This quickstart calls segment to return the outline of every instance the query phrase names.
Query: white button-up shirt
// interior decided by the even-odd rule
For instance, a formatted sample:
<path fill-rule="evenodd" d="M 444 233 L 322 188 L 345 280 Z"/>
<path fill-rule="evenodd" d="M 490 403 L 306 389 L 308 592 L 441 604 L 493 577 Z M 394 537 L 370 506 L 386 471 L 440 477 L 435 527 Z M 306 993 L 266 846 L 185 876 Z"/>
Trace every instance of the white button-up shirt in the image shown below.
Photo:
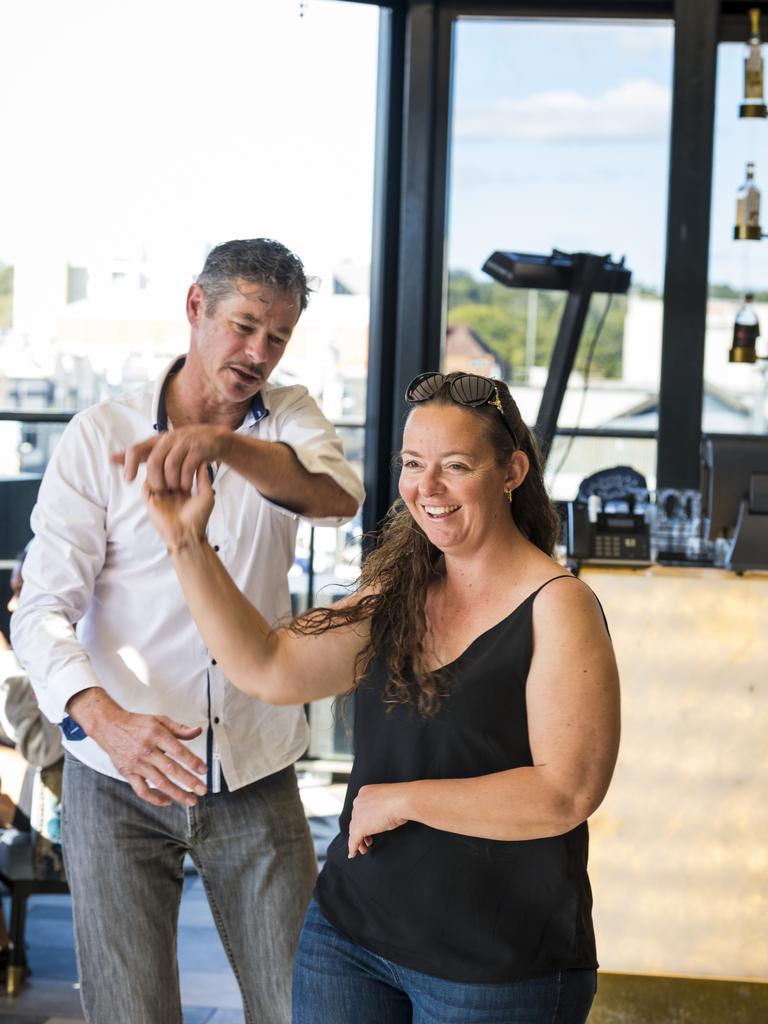
<path fill-rule="evenodd" d="M 269 707 L 236 689 L 212 660 L 194 624 L 163 542 L 149 519 L 142 494 L 144 466 L 136 480 L 126 484 L 121 466 L 111 465 L 108 456 L 148 437 L 158 421 L 159 401 L 168 370 L 156 384 L 80 412 L 65 429 L 44 476 L 31 521 L 35 536 L 24 563 L 24 588 L 12 624 L 13 647 L 28 672 L 43 711 L 52 722 L 66 721 L 66 703 L 85 687 L 100 686 L 128 711 L 163 715 L 204 732 L 188 746 L 206 761 L 206 732 L 210 723 L 227 785 L 234 790 L 289 765 L 307 748 L 308 730 L 302 707 Z M 223 463 L 215 474 L 216 501 L 206 534 L 237 585 L 273 624 L 291 616 L 287 574 L 294 558 L 298 516 L 264 499 L 251 483 Z M 265 384 L 260 393 L 267 415 L 248 414 L 237 432 L 289 445 L 308 472 L 327 474 L 360 502 L 363 496 L 362 483 L 344 458 L 340 439 L 304 387 Z M 121 778 L 108 756 L 91 738 L 65 738 L 65 747 L 89 767 L 116 778 Z M 344 519 L 315 520 L 317 525 L 339 525 Z"/>

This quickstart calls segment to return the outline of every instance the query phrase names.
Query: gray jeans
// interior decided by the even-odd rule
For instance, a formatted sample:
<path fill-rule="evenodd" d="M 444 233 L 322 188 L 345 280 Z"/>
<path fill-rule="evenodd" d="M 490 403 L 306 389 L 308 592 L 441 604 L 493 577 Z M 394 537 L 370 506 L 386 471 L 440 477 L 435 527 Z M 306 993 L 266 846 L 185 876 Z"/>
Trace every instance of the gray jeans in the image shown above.
<path fill-rule="evenodd" d="M 292 766 L 237 791 L 202 797 L 195 808 L 155 807 L 137 798 L 128 784 L 101 774 L 66 755 L 62 805 L 64 857 L 73 900 L 76 948 L 84 1013 L 88 1024 L 179 1024 L 182 1020 L 176 947 L 179 906 L 182 892 L 184 853 L 189 852 L 202 879 L 218 930 L 242 992 L 246 1024 L 289 1024 L 291 971 L 300 928 L 317 873 L 314 853 Z"/>

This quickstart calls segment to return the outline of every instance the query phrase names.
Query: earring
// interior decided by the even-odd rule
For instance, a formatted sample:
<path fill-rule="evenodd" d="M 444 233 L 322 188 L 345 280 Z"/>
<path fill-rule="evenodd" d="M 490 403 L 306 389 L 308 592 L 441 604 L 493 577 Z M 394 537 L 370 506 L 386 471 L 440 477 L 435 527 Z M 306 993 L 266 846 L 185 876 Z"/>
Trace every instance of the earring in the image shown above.
<path fill-rule="evenodd" d="M 509 488 L 504 490 L 504 494 L 508 501 L 511 506 L 513 499 L 513 489 Z"/>

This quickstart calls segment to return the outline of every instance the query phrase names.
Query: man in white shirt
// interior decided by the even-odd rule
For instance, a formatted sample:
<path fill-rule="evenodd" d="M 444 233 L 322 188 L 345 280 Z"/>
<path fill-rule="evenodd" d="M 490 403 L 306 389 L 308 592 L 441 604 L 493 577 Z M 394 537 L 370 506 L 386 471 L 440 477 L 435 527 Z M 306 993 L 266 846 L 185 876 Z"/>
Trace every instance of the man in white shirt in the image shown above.
<path fill-rule="evenodd" d="M 290 1020 L 290 970 L 300 924 L 314 881 L 314 858 L 292 766 L 307 744 L 307 725 L 301 708 L 268 707 L 235 690 L 211 659 L 191 619 L 164 546 L 146 515 L 141 486 L 190 490 L 197 467 L 206 464 L 218 497 L 207 535 L 240 588 L 275 621 L 291 615 L 287 573 L 293 561 L 298 515 L 326 525 L 339 523 L 355 514 L 363 495 L 360 482 L 343 456 L 340 440 L 303 386 L 277 387 L 268 381 L 308 300 L 302 262 L 276 241 L 261 239 L 226 243 L 213 250 L 186 300 L 191 346 L 152 386 L 83 411 L 68 426 L 46 471 L 32 519 L 35 536 L 25 563 L 25 588 L 11 627 L 14 647 L 28 671 L 44 713 L 62 726 L 66 756 L 63 802 L 64 853 L 72 893 L 82 1000 L 88 1024 L 176 1024 L 182 1022 L 175 945 L 184 853 L 190 853 L 204 882 L 219 930 L 240 986 L 247 1022 Z"/>

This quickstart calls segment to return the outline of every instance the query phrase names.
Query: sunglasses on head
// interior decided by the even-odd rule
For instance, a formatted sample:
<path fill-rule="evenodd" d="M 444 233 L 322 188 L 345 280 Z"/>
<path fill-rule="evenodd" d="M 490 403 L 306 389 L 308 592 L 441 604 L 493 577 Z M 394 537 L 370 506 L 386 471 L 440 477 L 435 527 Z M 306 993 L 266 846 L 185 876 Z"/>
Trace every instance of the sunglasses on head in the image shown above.
<path fill-rule="evenodd" d="M 447 382 L 449 394 L 452 400 L 461 405 L 473 407 L 489 404 L 497 409 L 507 430 L 512 438 L 517 449 L 518 444 L 515 434 L 510 425 L 502 405 L 497 384 L 492 379 L 469 373 L 460 373 L 447 380 L 446 376 L 439 372 L 428 371 L 417 376 L 409 384 L 405 393 L 406 403 L 415 404 L 432 399 Z"/>

